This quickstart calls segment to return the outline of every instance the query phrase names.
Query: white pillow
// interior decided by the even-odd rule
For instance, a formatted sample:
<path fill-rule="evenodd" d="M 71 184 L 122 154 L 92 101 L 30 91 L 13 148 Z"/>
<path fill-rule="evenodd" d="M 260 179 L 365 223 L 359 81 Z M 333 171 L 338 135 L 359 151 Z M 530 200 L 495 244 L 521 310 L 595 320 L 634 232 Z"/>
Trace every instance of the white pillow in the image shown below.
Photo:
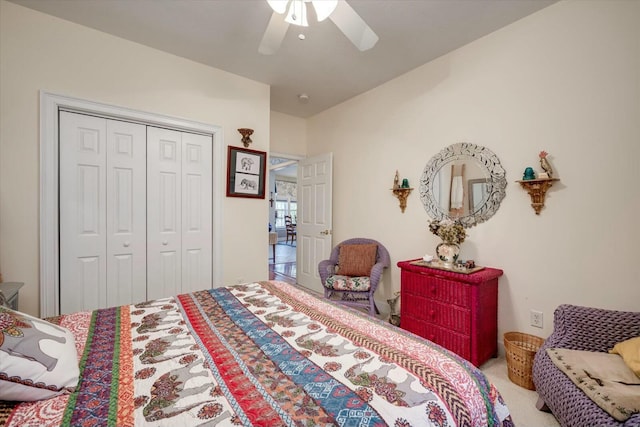
<path fill-rule="evenodd" d="M 0 400 L 21 401 L 35 401 L 74 391 L 79 379 L 78 359 L 73 335 L 68 329 L 5 307 L 0 307 Z"/>

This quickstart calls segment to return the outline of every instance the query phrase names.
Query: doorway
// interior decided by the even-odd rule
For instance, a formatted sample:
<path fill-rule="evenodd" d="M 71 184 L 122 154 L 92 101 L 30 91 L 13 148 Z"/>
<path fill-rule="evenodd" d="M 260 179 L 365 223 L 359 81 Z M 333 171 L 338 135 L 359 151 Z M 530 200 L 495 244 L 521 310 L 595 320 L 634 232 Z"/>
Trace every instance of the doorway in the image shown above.
<path fill-rule="evenodd" d="M 269 193 L 270 197 L 269 222 L 270 239 L 269 258 L 269 279 L 282 281 L 296 285 L 297 265 L 297 238 L 296 229 L 298 209 L 297 186 L 297 168 L 298 160 L 289 157 L 271 154 L 270 158 Z"/>

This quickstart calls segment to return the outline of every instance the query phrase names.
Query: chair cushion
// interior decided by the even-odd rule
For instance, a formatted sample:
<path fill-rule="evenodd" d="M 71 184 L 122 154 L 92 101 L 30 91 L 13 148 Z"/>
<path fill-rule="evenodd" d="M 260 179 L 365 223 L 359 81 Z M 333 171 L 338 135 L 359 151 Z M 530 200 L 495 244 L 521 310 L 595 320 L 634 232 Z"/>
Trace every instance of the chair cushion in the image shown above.
<path fill-rule="evenodd" d="M 367 276 L 358 276 L 354 277 L 341 275 L 333 275 L 326 279 L 325 286 L 330 289 L 337 290 L 346 290 L 362 292 L 369 291 L 370 289 L 370 278 Z"/>
<path fill-rule="evenodd" d="M 373 243 L 369 244 L 350 244 L 340 245 L 339 249 L 338 266 L 336 273 L 339 275 L 348 276 L 368 276 L 371 272 L 371 270 L 376 261 L 377 251 L 377 244 Z"/>
<path fill-rule="evenodd" d="M 636 337 L 616 344 L 610 352 L 611 353 L 619 354 L 630 369 L 640 378 L 640 337 Z"/>

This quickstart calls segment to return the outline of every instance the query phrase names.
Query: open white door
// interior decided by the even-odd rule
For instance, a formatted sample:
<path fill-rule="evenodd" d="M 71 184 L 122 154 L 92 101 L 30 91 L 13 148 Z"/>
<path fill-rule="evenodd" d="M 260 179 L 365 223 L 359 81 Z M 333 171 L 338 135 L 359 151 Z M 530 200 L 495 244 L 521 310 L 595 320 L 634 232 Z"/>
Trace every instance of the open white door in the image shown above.
<path fill-rule="evenodd" d="M 318 271 L 318 263 L 322 260 L 329 258 L 332 246 L 332 153 L 325 154 L 301 160 L 298 165 L 298 205 L 297 228 L 297 284 L 321 293 L 322 287 Z"/>

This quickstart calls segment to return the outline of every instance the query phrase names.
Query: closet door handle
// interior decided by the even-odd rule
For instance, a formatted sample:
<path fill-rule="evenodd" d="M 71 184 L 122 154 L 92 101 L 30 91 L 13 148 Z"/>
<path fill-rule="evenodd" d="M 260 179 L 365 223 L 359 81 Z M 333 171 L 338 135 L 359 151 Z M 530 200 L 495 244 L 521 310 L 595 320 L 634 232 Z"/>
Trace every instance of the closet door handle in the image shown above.
<path fill-rule="evenodd" d="M 128 247 L 130 246 L 130 242 L 129 241 L 125 241 L 123 244 L 124 247 Z"/>

